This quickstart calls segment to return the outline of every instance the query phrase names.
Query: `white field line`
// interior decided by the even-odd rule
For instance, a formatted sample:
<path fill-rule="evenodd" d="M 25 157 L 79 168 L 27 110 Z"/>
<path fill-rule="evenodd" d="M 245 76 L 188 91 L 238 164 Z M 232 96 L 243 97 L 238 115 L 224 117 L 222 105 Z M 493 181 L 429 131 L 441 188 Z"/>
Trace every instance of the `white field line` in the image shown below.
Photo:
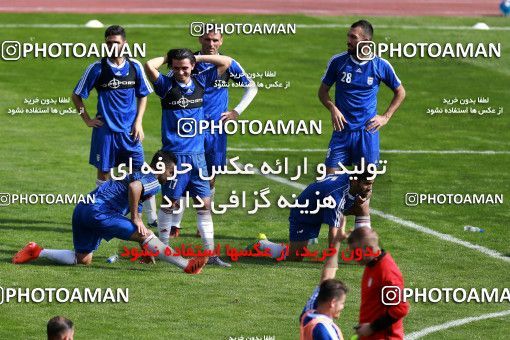
<path fill-rule="evenodd" d="M 437 25 L 439 26 L 401 25 L 377 25 L 377 28 L 386 29 L 398 29 L 421 30 L 476 30 L 469 26 L 445 26 Z M 88 28 L 83 24 L 32 24 L 21 23 L 17 24 L 0 24 L 0 28 Z M 189 28 L 191 25 L 181 24 L 126 24 L 122 27 L 129 28 Z M 296 27 L 300 29 L 318 29 L 329 28 L 333 29 L 340 28 L 348 28 L 351 26 L 347 24 L 296 24 Z M 490 30 L 505 31 L 510 31 L 510 26 L 500 26 L 496 27 L 491 27 Z"/>
<path fill-rule="evenodd" d="M 454 320 L 443 324 L 432 326 L 416 332 L 411 333 L 405 336 L 405 340 L 413 340 L 421 338 L 432 333 L 451 328 L 456 327 L 470 323 L 474 322 L 493 318 L 502 317 L 510 315 L 510 309 L 505 311 L 492 313 L 480 315 L 475 317 L 469 317 L 462 319 Z"/>
<path fill-rule="evenodd" d="M 444 241 L 450 242 L 479 252 L 490 257 L 510 263 L 510 258 L 494 250 L 462 240 L 453 236 L 436 231 L 408 220 L 405 220 L 396 216 L 371 208 L 370 210 L 371 214 L 378 216 L 405 227 L 436 237 Z M 306 189 L 306 185 L 300 183 L 294 182 L 282 177 L 273 175 L 264 175 L 254 168 L 254 172 L 259 175 L 263 176 L 273 181 L 289 186 L 302 190 Z M 238 165 L 242 167 L 242 163 Z"/>
<path fill-rule="evenodd" d="M 510 151 L 477 150 L 381 150 L 380 153 L 393 154 L 468 154 L 485 155 L 489 155 L 510 154 Z M 326 153 L 326 149 L 313 148 L 305 149 L 279 148 L 243 148 L 229 147 L 227 151 L 242 152 L 311 152 Z"/>

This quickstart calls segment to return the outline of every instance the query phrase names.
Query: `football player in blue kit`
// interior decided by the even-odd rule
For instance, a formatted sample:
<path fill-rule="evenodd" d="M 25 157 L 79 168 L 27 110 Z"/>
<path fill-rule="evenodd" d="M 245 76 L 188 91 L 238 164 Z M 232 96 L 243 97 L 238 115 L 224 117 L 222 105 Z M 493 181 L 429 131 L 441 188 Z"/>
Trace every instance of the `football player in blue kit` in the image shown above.
<path fill-rule="evenodd" d="M 214 250 L 214 230 L 210 206 L 210 187 L 208 181 L 201 178 L 200 174 L 208 176 L 204 152 L 204 135 L 199 128 L 201 122 L 205 120 L 203 108 L 205 90 L 209 87 L 214 86 L 215 81 L 231 66 L 232 58 L 225 56 L 196 56 L 188 49 L 171 49 L 166 56 L 152 59 L 146 63 L 146 71 L 149 78 L 153 83 L 156 94 L 161 97 L 162 113 L 162 125 L 161 130 L 163 149 L 174 153 L 177 157 L 177 170 L 182 171 L 186 164 L 191 165 L 191 170 L 177 175 L 175 179 L 167 183 L 162 189 L 164 204 L 167 198 L 171 201 L 171 207 L 162 206 L 158 214 L 158 223 L 159 237 L 163 243 L 168 244 L 171 227 L 176 214 L 184 203 L 181 199 L 185 192 L 189 192 L 196 204 L 203 203 L 201 208 L 197 208 L 197 226 L 200 232 L 203 245 L 206 250 Z M 215 65 L 199 73 L 191 74 L 197 62 L 207 62 Z M 231 266 L 216 256 L 209 259 L 209 263 L 226 267 Z M 166 63 L 171 70 L 167 75 L 161 74 L 158 69 Z"/>
<path fill-rule="evenodd" d="M 170 252 L 166 252 L 166 246 L 150 230 L 146 228 L 141 219 L 142 202 L 155 195 L 159 190 L 173 174 L 177 159 L 171 152 L 159 151 L 154 156 L 149 166 L 153 169 L 161 169 L 161 166 L 156 166 L 158 162 L 164 163 L 164 172 L 158 172 L 157 176 L 153 173 L 143 174 L 139 172 L 134 172 L 122 180 L 114 180 L 110 179 L 89 194 L 95 197 L 94 204 L 80 203 L 75 207 L 72 220 L 72 226 L 74 250 L 56 249 L 44 249 L 34 242 L 30 242 L 14 256 L 12 262 L 16 264 L 25 263 L 40 258 L 45 258 L 57 263 L 70 265 L 81 264 L 89 265 L 92 261 L 93 253 L 98 247 L 103 239 L 108 241 L 114 238 L 139 242 L 142 247 L 146 247 L 153 253 L 159 252 L 158 258 L 179 267 L 189 274 L 198 274 L 207 262 L 208 257 L 196 257 L 188 260 L 180 256 L 173 256 L 174 250 L 169 248 Z M 125 216 L 129 211 L 130 219 Z"/>
<path fill-rule="evenodd" d="M 380 157 L 379 144 L 379 129 L 386 125 L 405 98 L 405 89 L 390 63 L 386 60 L 373 54 L 369 46 L 372 42 L 373 28 L 367 20 L 361 20 L 352 24 L 347 36 L 347 51 L 343 52 L 332 57 L 328 64 L 319 89 L 318 94 L 320 101 L 330 112 L 334 130 L 328 148 L 325 163 L 328 173 L 332 173 L 339 169 L 339 163 L 346 167 L 361 164 L 363 158 L 365 164 L 379 164 Z M 389 105 L 383 114 L 377 115 L 377 96 L 381 81 L 395 93 Z M 329 90 L 335 83 L 335 103 L 330 99 Z"/>
<path fill-rule="evenodd" d="M 144 161 L 144 151 L 141 143 L 144 138 L 142 123 L 147 101 L 147 97 L 152 91 L 142 65 L 135 59 L 123 57 L 120 53 L 127 42 L 125 30 L 121 26 L 115 25 L 107 28 L 105 32 L 105 41 L 109 48 L 116 47 L 117 55 L 110 58 L 104 58 L 89 65 L 73 91 L 72 99 L 80 115 L 87 126 L 92 128 L 92 133 L 89 163 L 97 168 L 96 187 L 108 180 L 110 170 L 122 163 L 128 163 L 131 157 L 134 169 L 139 169 Z M 82 99 L 87 99 L 94 87 L 98 93 L 97 112 L 96 117 L 91 119 Z M 143 204 L 148 217 L 149 226 L 154 224 L 157 219 L 155 197 Z"/>
<path fill-rule="evenodd" d="M 368 226 L 369 218 L 369 212 L 368 201 L 371 196 L 373 182 L 368 172 L 357 176 L 357 179 L 349 180 L 349 174 L 336 175 L 332 174 L 328 175 L 323 179 L 310 184 L 297 198 L 298 205 L 306 205 L 306 208 L 294 207 L 290 209 L 289 222 L 289 250 L 285 260 L 300 261 L 304 258 L 299 255 L 310 239 L 318 238 L 322 224 L 329 225 L 328 244 L 333 244 L 338 231 L 345 228 L 345 215 L 355 215 L 355 228 Z M 288 246 L 269 241 L 263 233 L 258 242 L 260 250 L 270 249 L 272 258 L 279 258 Z M 334 207 L 318 206 L 319 202 L 324 202 L 327 197 L 333 199 Z"/>
<path fill-rule="evenodd" d="M 217 79 L 214 86 L 205 89 L 203 108 L 206 120 L 217 125 L 229 120 L 237 120 L 240 115 L 249 105 L 256 95 L 258 90 L 255 83 L 236 60 L 232 60 L 230 67 Z M 204 138 L 205 140 L 205 156 L 207 168 L 210 175 L 213 167 L 226 166 L 227 146 L 227 134 L 219 132 L 216 128 L 214 131 L 206 130 Z M 223 43 L 223 37 L 222 33 L 211 30 L 199 37 L 199 42 L 202 50 L 195 52 L 195 55 L 219 55 L 219 50 Z M 229 90 L 230 82 L 234 83 L 243 88 L 244 93 L 239 103 L 231 110 L 228 109 L 229 105 Z M 170 238 L 179 236 L 181 226 L 180 224 L 184 211 L 183 209 L 181 213 L 175 216 L 170 234 Z M 196 64 L 195 70 L 201 72 L 215 65 L 210 63 L 201 62 Z M 211 200 L 214 200 L 215 188 L 215 176 L 210 180 L 211 196 Z M 199 230 L 196 236 L 200 236 Z"/>

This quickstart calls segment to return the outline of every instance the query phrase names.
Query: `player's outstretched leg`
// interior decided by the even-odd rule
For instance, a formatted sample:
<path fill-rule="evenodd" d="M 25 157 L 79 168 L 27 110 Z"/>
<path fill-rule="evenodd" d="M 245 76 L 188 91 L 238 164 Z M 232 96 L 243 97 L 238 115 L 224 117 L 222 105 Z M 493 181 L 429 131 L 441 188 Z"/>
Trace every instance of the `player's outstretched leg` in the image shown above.
<path fill-rule="evenodd" d="M 202 269 L 207 263 L 209 257 L 196 257 L 189 260 L 186 259 L 181 256 L 177 256 L 171 255 L 175 252 L 172 248 L 164 244 L 151 232 L 142 242 L 142 246 L 147 246 L 151 252 L 158 252 L 158 258 L 164 261 L 175 265 L 182 269 L 185 272 L 189 274 L 196 274 L 200 273 Z M 168 247 L 170 251 L 170 255 L 166 255 L 165 249 Z"/>
<path fill-rule="evenodd" d="M 29 242 L 26 246 L 16 253 L 12 260 L 13 264 L 19 264 L 26 263 L 30 261 L 35 260 L 39 258 L 46 258 L 58 263 L 63 264 L 72 265 L 76 264 L 76 255 L 74 251 L 70 250 L 44 249 L 34 242 Z"/>

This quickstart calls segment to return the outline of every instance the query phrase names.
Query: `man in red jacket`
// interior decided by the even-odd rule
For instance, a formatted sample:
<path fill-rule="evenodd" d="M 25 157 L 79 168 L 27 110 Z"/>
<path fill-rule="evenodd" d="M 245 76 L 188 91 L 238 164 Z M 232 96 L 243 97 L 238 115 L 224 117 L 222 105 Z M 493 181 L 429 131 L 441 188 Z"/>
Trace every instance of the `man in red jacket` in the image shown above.
<path fill-rule="evenodd" d="M 366 249 L 370 247 L 374 256 L 366 255 L 358 263 L 365 266 L 361 288 L 361 301 L 359 321 L 359 325 L 355 327 L 360 340 L 391 339 L 404 339 L 403 318 L 407 315 L 409 308 L 408 302 L 402 301 L 400 292 L 404 289 L 404 281 L 400 271 L 390 254 L 379 248 L 378 237 L 377 233 L 368 227 L 361 227 L 354 230 L 347 239 L 350 250 L 357 248 Z"/>

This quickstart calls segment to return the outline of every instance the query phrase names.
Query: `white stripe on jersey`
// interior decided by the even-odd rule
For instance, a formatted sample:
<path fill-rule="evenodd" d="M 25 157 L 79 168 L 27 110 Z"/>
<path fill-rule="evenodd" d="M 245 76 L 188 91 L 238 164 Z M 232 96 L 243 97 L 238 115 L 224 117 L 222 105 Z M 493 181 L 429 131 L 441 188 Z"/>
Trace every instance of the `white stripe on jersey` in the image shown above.
<path fill-rule="evenodd" d="M 339 202 L 337 207 L 336 209 L 335 222 L 335 226 L 339 225 L 338 224 L 338 223 L 343 215 L 343 213 L 342 211 L 345 205 L 346 198 L 345 200 L 345 198 L 349 190 L 349 186 L 347 186 L 345 190 L 343 192 L 341 201 Z"/>
<path fill-rule="evenodd" d="M 100 64 L 100 61 L 96 61 L 88 66 L 81 79 L 75 92 L 76 95 L 79 95 L 83 88 L 85 82 L 87 78 L 89 73 L 94 66 L 94 65 L 99 64 Z"/>
<path fill-rule="evenodd" d="M 346 51 L 338 54 L 337 54 L 330 58 L 330 59 L 327 65 L 326 69 L 322 78 L 322 82 L 323 81 L 330 66 L 333 60 L 337 58 L 338 57 L 345 55 L 348 52 Z"/>
<path fill-rule="evenodd" d="M 153 90 L 150 83 L 147 78 L 145 73 L 144 68 L 140 62 L 138 60 L 134 59 L 128 59 L 136 63 L 140 68 L 140 69 L 142 76 L 144 82 L 146 87 L 148 88 L 150 94 L 151 93 L 153 92 Z"/>
<path fill-rule="evenodd" d="M 158 181 L 157 180 L 152 182 L 151 182 L 144 185 L 143 188 L 144 186 L 144 191 L 148 191 L 152 190 L 156 188 L 160 185 Z"/>
<path fill-rule="evenodd" d="M 391 64 L 386 59 L 382 58 L 380 58 L 383 62 L 387 63 L 388 67 L 389 66 L 398 82 L 401 84 L 402 84 L 401 80 L 399 78 L 393 68 Z"/>
<path fill-rule="evenodd" d="M 328 332 L 328 333 L 332 339 L 340 339 L 340 337 L 336 330 L 332 325 L 328 323 L 324 323 L 320 322 L 326 329 Z"/>

